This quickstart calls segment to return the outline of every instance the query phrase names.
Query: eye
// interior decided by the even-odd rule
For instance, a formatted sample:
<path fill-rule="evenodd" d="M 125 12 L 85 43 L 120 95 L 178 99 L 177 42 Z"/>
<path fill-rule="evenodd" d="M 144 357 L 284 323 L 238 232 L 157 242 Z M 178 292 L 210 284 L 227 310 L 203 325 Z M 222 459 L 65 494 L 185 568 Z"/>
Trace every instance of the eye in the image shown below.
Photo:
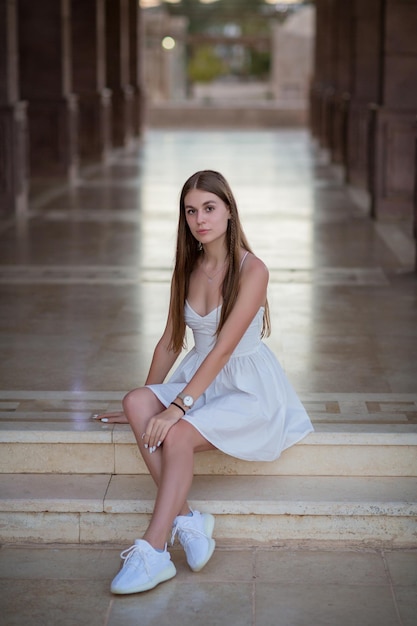
<path fill-rule="evenodd" d="M 210 206 L 210 205 L 206 207 L 206 210 L 209 212 L 214 210 L 215 208 L 214 206 Z"/>
<path fill-rule="evenodd" d="M 186 210 L 186 214 L 189 215 L 193 215 L 195 213 L 195 209 L 191 208 L 187 209 Z"/>

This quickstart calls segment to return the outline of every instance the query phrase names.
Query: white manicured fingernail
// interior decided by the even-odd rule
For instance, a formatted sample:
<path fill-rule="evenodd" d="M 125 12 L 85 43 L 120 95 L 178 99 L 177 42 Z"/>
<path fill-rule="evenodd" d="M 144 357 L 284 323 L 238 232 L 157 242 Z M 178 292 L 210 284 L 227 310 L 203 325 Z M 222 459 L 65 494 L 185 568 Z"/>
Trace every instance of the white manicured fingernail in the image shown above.
<path fill-rule="evenodd" d="M 163 443 L 160 441 L 158 441 L 157 446 L 158 447 Z"/>
<path fill-rule="evenodd" d="M 107 423 L 108 422 L 108 418 L 103 418 L 102 417 L 101 422 Z"/>
<path fill-rule="evenodd" d="M 93 414 L 92 417 L 92 419 L 97 419 L 99 416 L 99 414 Z"/>
<path fill-rule="evenodd" d="M 144 444 L 144 448 L 147 449 L 148 448 L 148 444 Z"/>

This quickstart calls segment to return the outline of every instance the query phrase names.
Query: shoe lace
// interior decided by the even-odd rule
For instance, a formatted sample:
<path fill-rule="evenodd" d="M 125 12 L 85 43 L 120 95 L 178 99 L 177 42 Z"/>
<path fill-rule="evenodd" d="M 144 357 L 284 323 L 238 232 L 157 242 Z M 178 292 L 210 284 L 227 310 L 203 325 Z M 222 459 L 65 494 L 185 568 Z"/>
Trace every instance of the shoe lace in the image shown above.
<path fill-rule="evenodd" d="M 187 523 L 187 521 L 176 521 L 172 531 L 171 541 L 171 545 L 175 544 L 174 543 L 175 537 L 178 533 L 179 539 L 184 548 L 190 543 L 193 539 L 202 537 L 207 539 L 207 535 L 203 532 L 197 529 L 190 524 L 192 523 Z"/>
<path fill-rule="evenodd" d="M 135 544 L 123 551 L 120 556 L 124 563 L 123 568 L 129 565 L 133 567 L 137 567 L 139 560 L 141 560 L 148 576 L 150 576 L 150 572 L 147 555 L 146 551 L 140 546 Z"/>

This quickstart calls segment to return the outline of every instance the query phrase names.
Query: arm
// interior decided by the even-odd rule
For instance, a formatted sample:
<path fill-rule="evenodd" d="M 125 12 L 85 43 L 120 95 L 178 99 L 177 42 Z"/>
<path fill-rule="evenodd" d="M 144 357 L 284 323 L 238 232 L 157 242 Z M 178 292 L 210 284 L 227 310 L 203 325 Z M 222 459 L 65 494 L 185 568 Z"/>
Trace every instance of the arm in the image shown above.
<path fill-rule="evenodd" d="M 155 348 L 154 351 L 150 367 L 145 383 L 145 385 L 150 384 L 158 384 L 162 383 L 178 357 L 181 351 L 175 352 L 169 348 L 169 346 L 172 334 L 172 307 L 173 285 L 173 278 L 171 284 L 170 299 L 168 315 L 166 325 L 164 331 Z"/>
<path fill-rule="evenodd" d="M 239 294 L 234 308 L 219 335 L 215 344 L 183 391 L 195 399 L 199 397 L 211 383 L 227 362 L 261 306 L 265 303 L 269 275 L 266 267 L 260 259 L 251 256 L 242 270 Z M 171 405 L 161 413 L 150 420 L 146 433 L 148 437 L 145 441 L 149 444 L 150 449 L 162 442 L 172 425 L 183 417 L 183 412 L 177 407 Z"/>
<path fill-rule="evenodd" d="M 192 396 L 194 400 L 200 396 L 211 383 L 227 362 L 261 306 L 265 305 L 269 273 L 263 262 L 256 257 L 250 256 L 242 269 L 241 282 L 239 293 L 235 306 L 221 331 L 213 348 L 204 360 L 189 383 L 184 388 L 183 392 Z"/>
<path fill-rule="evenodd" d="M 179 352 L 174 352 L 168 348 L 171 335 L 171 318 L 169 314 L 167 325 L 161 338 L 156 345 L 148 374 L 146 379 L 145 384 L 157 384 L 162 383 L 178 357 Z"/>
<path fill-rule="evenodd" d="M 145 384 L 155 384 L 162 383 L 179 355 L 180 351 L 176 353 L 169 349 L 169 345 L 171 334 L 171 326 L 172 322 L 171 315 L 171 305 L 165 329 L 154 350 L 150 368 L 146 379 Z M 103 422 L 116 423 L 129 423 L 123 411 L 118 411 L 111 413 L 100 413 L 92 415 L 93 419 L 99 420 Z"/>

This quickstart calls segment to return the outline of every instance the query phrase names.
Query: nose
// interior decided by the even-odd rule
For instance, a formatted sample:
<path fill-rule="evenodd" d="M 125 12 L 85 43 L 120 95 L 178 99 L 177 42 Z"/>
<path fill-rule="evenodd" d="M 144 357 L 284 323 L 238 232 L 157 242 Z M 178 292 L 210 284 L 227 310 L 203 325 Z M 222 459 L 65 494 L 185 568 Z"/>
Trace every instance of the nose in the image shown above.
<path fill-rule="evenodd" d="M 204 222 L 205 220 L 205 216 L 203 211 L 198 211 L 197 214 L 197 224 L 200 224 Z"/>

